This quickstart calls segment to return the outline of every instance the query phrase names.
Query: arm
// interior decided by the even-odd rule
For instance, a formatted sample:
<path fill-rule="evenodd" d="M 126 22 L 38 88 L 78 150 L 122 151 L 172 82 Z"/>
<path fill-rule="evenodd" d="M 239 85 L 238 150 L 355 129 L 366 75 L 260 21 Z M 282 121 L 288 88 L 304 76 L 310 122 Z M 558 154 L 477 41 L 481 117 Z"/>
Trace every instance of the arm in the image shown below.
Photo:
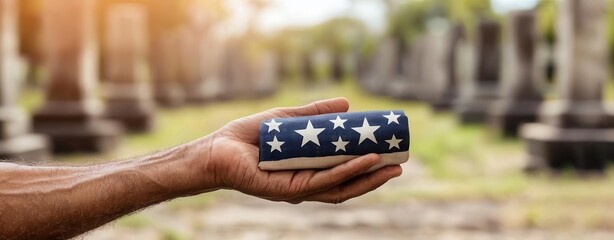
<path fill-rule="evenodd" d="M 329 170 L 319 171 L 308 170 L 296 171 L 264 172 L 258 169 L 257 129 L 260 121 L 268 118 L 313 115 L 334 112 L 348 111 L 348 103 L 343 98 L 315 103 L 297 108 L 276 109 L 234 121 L 216 132 L 199 140 L 148 156 L 127 161 L 87 167 L 35 167 L 4 163 L 0 163 L 0 236 L 11 238 L 44 239 L 70 238 L 100 226 L 122 216 L 146 207 L 175 198 L 200 194 L 222 188 L 231 189 L 269 200 L 296 203 L 312 201 L 339 203 L 370 191 L 380 186 L 390 179 L 401 174 L 400 166 L 391 166 L 366 175 L 360 175 L 379 162 L 378 155 L 363 156 Z"/>

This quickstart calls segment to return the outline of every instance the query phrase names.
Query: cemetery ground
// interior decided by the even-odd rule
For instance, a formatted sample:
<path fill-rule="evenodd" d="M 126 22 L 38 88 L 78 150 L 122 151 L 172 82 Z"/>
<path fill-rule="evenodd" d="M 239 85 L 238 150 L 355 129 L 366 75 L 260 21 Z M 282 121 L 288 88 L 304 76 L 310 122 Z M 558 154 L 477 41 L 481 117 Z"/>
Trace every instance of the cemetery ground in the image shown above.
<path fill-rule="evenodd" d="M 350 100 L 351 111 L 397 109 L 403 109 L 410 118 L 411 140 L 411 161 L 404 165 L 404 175 L 374 192 L 340 205 L 330 205 L 311 203 L 296 205 L 268 202 L 228 191 L 220 191 L 189 198 L 174 200 L 133 214 L 85 235 L 84 239 L 176 239 L 405 239 L 409 238 L 432 239 L 578 239 L 614 239 L 614 209 L 610 207 L 614 199 L 614 169 L 601 177 L 579 177 L 569 171 L 556 176 L 546 174 L 526 175 L 522 171 L 525 161 L 522 141 L 516 140 L 502 140 L 491 134 L 482 126 L 460 126 L 451 113 L 435 114 L 424 104 L 396 100 L 366 94 L 350 81 L 343 85 L 319 85 L 305 87 L 290 83 L 284 85 L 279 93 L 269 98 L 254 100 L 249 99 L 209 103 L 205 105 L 161 110 L 158 115 L 156 130 L 152 134 L 128 136 L 119 150 L 105 155 L 73 155 L 56 157 L 58 164 L 88 163 L 124 159 L 163 149 L 207 135 L 234 119 L 277 106 L 294 106 L 329 97 L 344 96 Z M 29 110 L 38 105 L 41 97 L 32 91 L 26 94 L 22 100 Z"/>

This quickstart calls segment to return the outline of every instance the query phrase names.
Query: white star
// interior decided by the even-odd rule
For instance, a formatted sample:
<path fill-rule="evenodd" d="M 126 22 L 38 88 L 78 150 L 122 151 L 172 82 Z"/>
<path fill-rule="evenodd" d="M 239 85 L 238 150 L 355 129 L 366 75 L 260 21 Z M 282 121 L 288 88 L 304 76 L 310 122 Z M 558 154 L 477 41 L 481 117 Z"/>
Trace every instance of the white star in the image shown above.
<path fill-rule="evenodd" d="M 368 139 L 372 141 L 377 144 L 377 141 L 374 135 L 375 131 L 381 127 L 379 126 L 370 126 L 366 118 L 365 118 L 363 122 L 363 123 L 362 127 L 352 128 L 356 132 L 360 133 L 360 139 L 358 144 L 361 144 L 364 140 Z"/>
<path fill-rule="evenodd" d="M 279 133 L 280 131 L 279 126 L 283 124 L 284 123 L 278 123 L 273 119 L 272 118 L 271 122 L 267 123 L 264 123 L 268 126 L 269 126 L 268 132 L 270 132 L 274 130 L 278 131 Z"/>
<path fill-rule="evenodd" d="M 350 142 L 347 142 L 343 141 L 341 137 L 340 136 L 337 142 L 332 142 L 336 147 L 335 153 L 336 152 L 340 151 L 340 150 L 345 152 L 346 150 L 346 145 Z"/>
<path fill-rule="evenodd" d="M 335 129 L 339 127 L 343 129 L 345 129 L 344 123 L 348 120 L 346 119 L 341 119 L 340 116 L 336 116 L 338 117 L 334 120 L 330 120 L 330 121 L 335 124 L 334 125 L 333 129 Z"/>
<path fill-rule="evenodd" d="M 271 147 L 271 152 L 278 151 L 281 153 L 282 152 L 281 147 L 285 142 L 279 142 L 276 136 L 274 136 L 274 140 L 271 142 L 267 142 Z"/>
<path fill-rule="evenodd" d="M 393 135 L 392 139 L 388 140 L 385 141 L 389 144 L 389 150 L 395 148 L 400 149 L 399 144 L 399 143 L 403 141 L 403 139 L 397 139 L 395 135 Z"/>
<path fill-rule="evenodd" d="M 390 115 L 383 115 L 384 117 L 388 119 L 388 124 L 390 124 L 394 122 L 395 123 L 399 124 L 398 118 L 402 115 L 395 115 L 391 110 Z"/>
<path fill-rule="evenodd" d="M 303 139 L 301 147 L 305 146 L 307 143 L 312 142 L 319 146 L 320 146 L 318 136 L 321 132 L 325 130 L 325 128 L 314 128 L 311 122 L 309 120 L 306 129 L 300 130 L 295 130 L 297 133 L 303 136 Z"/>

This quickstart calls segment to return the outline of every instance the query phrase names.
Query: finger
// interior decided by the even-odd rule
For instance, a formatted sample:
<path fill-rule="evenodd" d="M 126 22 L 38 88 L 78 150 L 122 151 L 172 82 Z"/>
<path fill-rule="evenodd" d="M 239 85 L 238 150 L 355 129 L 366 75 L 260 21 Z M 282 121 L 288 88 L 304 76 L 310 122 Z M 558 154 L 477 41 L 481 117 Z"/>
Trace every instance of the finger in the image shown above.
<path fill-rule="evenodd" d="M 314 174 L 312 178 L 307 183 L 302 191 L 309 193 L 321 192 L 322 191 L 327 190 L 345 182 L 363 173 L 380 162 L 380 156 L 376 154 L 371 154 L 356 158 L 331 169 L 320 171 Z"/>
<path fill-rule="evenodd" d="M 374 190 L 378 188 L 393 178 L 400 176 L 402 173 L 402 168 L 398 165 L 386 167 L 366 175 L 362 176 L 331 189 L 305 197 L 305 198 L 294 201 L 296 203 L 303 201 L 313 201 L 337 204 L 344 202 L 350 199 L 358 197 Z"/>
<path fill-rule="evenodd" d="M 276 110 L 284 113 L 291 117 L 309 116 L 314 115 L 334 113 L 347 112 L 349 109 L 349 103 L 346 98 L 340 97 L 342 98 L 336 98 L 319 101 L 311 103 L 307 105 L 301 107 L 289 108 L 281 108 Z"/>
<path fill-rule="evenodd" d="M 262 121 L 275 118 L 281 118 L 305 116 L 343 112 L 347 112 L 349 108 L 349 101 L 345 98 L 335 98 L 333 99 L 323 100 L 300 107 L 280 108 L 273 109 L 238 120 L 233 122 L 232 133 L 234 134 L 242 140 L 248 143 L 257 144 L 258 140 L 258 130 Z"/>

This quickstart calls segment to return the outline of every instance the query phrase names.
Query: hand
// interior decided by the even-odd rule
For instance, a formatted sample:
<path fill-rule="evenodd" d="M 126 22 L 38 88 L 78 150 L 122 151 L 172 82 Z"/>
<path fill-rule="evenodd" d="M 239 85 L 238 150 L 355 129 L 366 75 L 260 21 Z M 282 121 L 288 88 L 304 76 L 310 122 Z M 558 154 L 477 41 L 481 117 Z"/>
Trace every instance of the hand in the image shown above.
<path fill-rule="evenodd" d="M 234 189 L 250 195 L 274 201 L 283 201 L 293 203 L 299 203 L 305 201 L 314 201 L 332 203 L 340 203 L 352 198 L 362 195 L 377 188 L 393 178 L 401 175 L 402 169 L 398 165 L 386 167 L 374 172 L 362 175 L 364 172 L 380 162 L 380 156 L 373 154 L 359 157 L 331 169 L 319 171 L 312 170 L 264 172 L 258 168 L 258 129 L 261 121 L 274 118 L 283 118 L 345 112 L 350 108 L 347 100 L 343 98 L 338 98 L 313 103 L 302 107 L 292 108 L 278 108 L 233 121 L 212 135 L 210 142 L 210 155 L 206 167 L 209 173 L 213 175 L 219 187 Z"/>

